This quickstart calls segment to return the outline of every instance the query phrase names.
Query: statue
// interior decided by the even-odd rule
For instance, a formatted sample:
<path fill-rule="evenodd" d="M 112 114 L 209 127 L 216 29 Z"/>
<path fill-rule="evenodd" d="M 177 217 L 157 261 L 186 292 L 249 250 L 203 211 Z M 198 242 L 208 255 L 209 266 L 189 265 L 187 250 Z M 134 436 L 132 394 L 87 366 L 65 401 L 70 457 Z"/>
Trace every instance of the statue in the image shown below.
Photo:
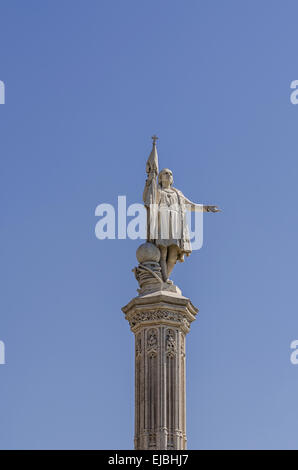
<path fill-rule="evenodd" d="M 192 250 L 189 236 L 189 232 L 186 219 L 186 210 L 205 212 L 219 212 L 220 210 L 217 206 L 197 204 L 187 199 L 181 191 L 173 187 L 173 176 L 172 171 L 166 168 L 159 172 L 158 165 L 158 158 L 156 146 L 157 137 L 153 135 L 153 147 L 146 165 L 146 172 L 148 176 L 145 185 L 143 196 L 144 204 L 147 210 L 147 242 L 156 245 L 160 252 L 160 258 L 159 262 L 161 270 L 162 280 L 167 283 L 171 284 L 169 277 L 177 261 L 184 262 L 184 255 L 189 256 Z"/>

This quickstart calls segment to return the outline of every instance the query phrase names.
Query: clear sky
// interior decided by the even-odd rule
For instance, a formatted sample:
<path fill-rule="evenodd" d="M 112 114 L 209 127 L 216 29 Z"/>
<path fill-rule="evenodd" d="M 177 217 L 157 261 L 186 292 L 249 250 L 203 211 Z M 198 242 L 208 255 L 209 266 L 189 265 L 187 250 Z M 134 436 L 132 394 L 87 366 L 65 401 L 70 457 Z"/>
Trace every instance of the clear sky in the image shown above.
<path fill-rule="evenodd" d="M 134 338 L 120 308 L 136 295 L 137 283 L 131 270 L 136 264 L 135 252 L 140 240 L 99 240 L 94 236 L 96 206 L 102 202 L 117 204 L 117 195 L 126 195 L 128 203 L 142 202 L 146 160 L 151 150 L 151 135 L 157 132 L 160 167 L 172 168 L 175 186 L 196 203 L 217 204 L 224 210 L 219 214 L 204 215 L 204 246 L 174 268 L 173 280 L 201 311 L 187 338 L 187 432 L 189 449 L 272 448 L 298 448 L 298 367 L 290 363 L 290 342 L 298 337 L 297 259 L 297 233 L 298 107 L 290 103 L 290 81 L 297 79 L 298 7 L 297 1 L 178 0 L 71 0 L 0 1 L 0 79 L 6 84 L 6 104 L 0 106 L 0 190 L 1 194 L 0 339 L 5 343 L 7 365 L 0 365 L 0 449 L 133 449 L 134 381 Z"/>

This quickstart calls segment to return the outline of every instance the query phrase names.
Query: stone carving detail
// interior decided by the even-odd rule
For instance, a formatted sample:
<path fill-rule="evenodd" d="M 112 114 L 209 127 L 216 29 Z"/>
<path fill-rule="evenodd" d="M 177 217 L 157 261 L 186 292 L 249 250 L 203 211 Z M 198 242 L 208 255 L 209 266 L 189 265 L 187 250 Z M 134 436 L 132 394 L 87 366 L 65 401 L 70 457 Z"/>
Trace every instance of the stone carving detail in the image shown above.
<path fill-rule="evenodd" d="M 139 359 L 141 357 L 142 353 L 142 351 L 141 336 L 139 333 L 136 338 L 136 359 Z"/>
<path fill-rule="evenodd" d="M 181 356 L 183 360 L 185 357 L 185 339 L 183 335 L 181 335 Z"/>
<path fill-rule="evenodd" d="M 139 295 L 142 295 L 159 291 L 169 291 L 178 294 L 182 294 L 180 289 L 176 286 L 169 279 L 166 283 L 162 280 L 161 269 L 159 263 L 152 261 L 148 261 L 139 264 L 139 266 L 132 269 L 138 282 L 140 287 L 137 291 L 138 291 Z M 143 248 L 145 245 L 151 245 L 147 243 L 140 246 L 139 248 Z M 153 246 L 156 245 L 151 244 Z"/>
<path fill-rule="evenodd" d="M 161 277 L 161 269 L 159 263 L 152 261 L 148 261 L 150 262 L 146 262 L 140 263 L 137 268 L 136 266 L 133 270 L 136 279 L 140 285 L 140 289 L 138 289 L 138 293 L 143 293 L 147 291 L 152 291 L 159 290 L 163 284 L 163 281 Z"/>
<path fill-rule="evenodd" d="M 190 323 L 185 317 L 185 316 L 178 312 L 169 311 L 165 310 L 155 310 L 151 311 L 138 312 L 136 313 L 129 319 L 130 326 L 132 328 L 141 322 L 147 321 L 158 320 L 168 320 L 172 321 L 177 322 L 189 329 Z"/>
<path fill-rule="evenodd" d="M 150 357 L 154 357 L 157 355 L 158 345 L 157 334 L 157 330 L 153 329 L 150 329 L 147 333 L 147 353 Z"/>
<path fill-rule="evenodd" d="M 175 333 L 173 330 L 169 329 L 168 331 L 167 329 L 166 340 L 166 356 L 172 358 L 176 356 L 176 349 Z"/>

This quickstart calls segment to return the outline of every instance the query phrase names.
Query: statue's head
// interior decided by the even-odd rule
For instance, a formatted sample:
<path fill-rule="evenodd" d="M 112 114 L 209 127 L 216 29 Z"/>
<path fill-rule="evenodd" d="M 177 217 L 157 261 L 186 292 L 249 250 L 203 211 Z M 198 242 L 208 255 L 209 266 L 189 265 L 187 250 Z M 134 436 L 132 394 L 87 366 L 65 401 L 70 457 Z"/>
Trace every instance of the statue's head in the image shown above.
<path fill-rule="evenodd" d="M 163 181 L 165 186 L 171 185 L 169 186 L 172 186 L 173 182 L 173 175 L 171 170 L 167 168 L 165 168 L 161 170 L 158 176 L 158 182 L 159 186 L 163 186 L 162 182 L 163 184 Z"/>

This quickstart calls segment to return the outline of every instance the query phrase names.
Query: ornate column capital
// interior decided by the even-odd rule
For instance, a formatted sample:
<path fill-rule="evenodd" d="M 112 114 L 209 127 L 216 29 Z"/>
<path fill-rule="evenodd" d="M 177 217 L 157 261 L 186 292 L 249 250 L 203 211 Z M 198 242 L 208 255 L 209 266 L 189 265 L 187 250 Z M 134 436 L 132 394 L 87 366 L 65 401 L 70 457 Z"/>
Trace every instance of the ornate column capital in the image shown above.
<path fill-rule="evenodd" d="M 143 327 L 147 327 L 161 325 L 170 326 L 181 329 L 185 334 L 189 332 L 191 322 L 195 320 L 198 310 L 189 299 L 181 295 L 175 293 L 164 291 L 159 291 L 147 295 L 135 297 L 125 306 L 122 309 L 130 325 L 131 330 L 136 333 Z"/>

